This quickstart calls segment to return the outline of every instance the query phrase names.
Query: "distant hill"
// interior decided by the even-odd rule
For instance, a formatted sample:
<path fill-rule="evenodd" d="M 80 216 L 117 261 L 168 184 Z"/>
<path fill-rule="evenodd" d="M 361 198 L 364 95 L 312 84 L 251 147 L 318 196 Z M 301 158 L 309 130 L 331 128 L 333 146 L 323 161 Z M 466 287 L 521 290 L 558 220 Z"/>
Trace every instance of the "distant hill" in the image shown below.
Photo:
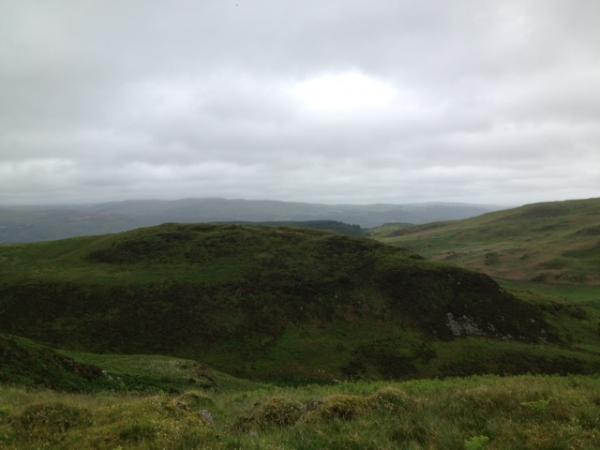
<path fill-rule="evenodd" d="M 0 243 L 33 242 L 96 234 L 112 233 L 169 222 L 188 223 L 225 222 L 274 222 L 281 223 L 304 222 L 296 226 L 310 227 L 317 222 L 330 221 L 365 227 L 375 227 L 387 222 L 406 222 L 419 224 L 433 221 L 461 219 L 474 216 L 497 209 L 491 206 L 447 203 L 433 203 L 398 205 L 332 205 L 271 201 L 210 198 L 200 198 L 168 201 L 152 200 L 137 200 L 97 204 L 48 207 L 36 206 L 0 207 Z"/>
<path fill-rule="evenodd" d="M 122 233 L 0 248 L 0 330 L 73 350 L 120 353 L 156 353 L 196 359 L 231 374 L 255 379 L 290 381 L 328 381 L 353 377 L 394 378 L 482 373 L 587 372 L 600 369 L 600 357 L 570 348 L 560 324 L 560 309 L 548 310 L 510 295 L 485 275 L 425 260 L 409 252 L 371 240 L 312 230 L 234 225 L 184 225 L 170 224 Z M 579 328 L 588 322 L 577 318 Z"/>
<path fill-rule="evenodd" d="M 384 242 L 408 248 L 425 256 L 485 272 L 498 277 L 515 280 L 528 280 L 557 283 L 588 284 L 600 285 L 600 198 L 570 201 L 533 204 L 513 209 L 486 214 L 479 217 L 460 221 L 435 223 L 412 227 L 402 225 L 373 231 L 372 236 Z"/>

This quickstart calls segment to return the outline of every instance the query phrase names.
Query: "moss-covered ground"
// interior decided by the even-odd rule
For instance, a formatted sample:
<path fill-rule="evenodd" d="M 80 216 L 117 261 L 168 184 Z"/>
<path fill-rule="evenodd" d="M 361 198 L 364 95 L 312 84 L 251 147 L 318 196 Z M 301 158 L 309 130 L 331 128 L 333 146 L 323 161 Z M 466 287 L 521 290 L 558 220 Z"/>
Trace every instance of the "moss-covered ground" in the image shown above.
<path fill-rule="evenodd" d="M 178 394 L 67 394 L 41 390 L 30 391 L 14 387 L 0 387 L 0 445 L 6 449 L 241 449 L 468 449 L 549 449 L 547 450 L 600 448 L 600 378 L 573 376 L 565 377 L 541 376 L 501 377 L 487 376 L 399 382 L 356 382 L 331 385 L 307 385 L 295 388 L 270 386 L 208 390 L 197 389 Z"/>

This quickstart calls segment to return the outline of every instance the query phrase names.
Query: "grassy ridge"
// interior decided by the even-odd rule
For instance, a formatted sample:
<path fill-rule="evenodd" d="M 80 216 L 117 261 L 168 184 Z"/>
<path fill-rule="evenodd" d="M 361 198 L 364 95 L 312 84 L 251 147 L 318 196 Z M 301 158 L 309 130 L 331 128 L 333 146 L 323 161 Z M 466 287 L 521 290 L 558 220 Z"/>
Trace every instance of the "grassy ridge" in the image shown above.
<path fill-rule="evenodd" d="M 358 382 L 324 386 L 311 385 L 298 388 L 284 388 L 269 386 L 251 390 L 235 389 L 224 391 L 189 391 L 183 394 L 134 395 L 77 395 L 43 391 L 31 392 L 16 388 L 0 387 L 0 446 L 7 449 L 116 449 L 282 449 L 442 449 L 453 450 L 534 449 L 538 450 L 589 449 L 600 448 L 600 379 L 596 377 L 553 377 L 533 376 L 502 378 L 489 376 L 464 379 L 426 380 L 397 383 L 382 382 L 376 383 Z"/>
<path fill-rule="evenodd" d="M 348 378 L 400 378 L 493 372 L 524 373 L 529 371 L 559 373 L 596 371 L 598 356 L 569 349 L 559 322 L 553 325 L 546 318 L 543 308 L 510 295 L 487 276 L 436 263 L 427 262 L 409 252 L 372 241 L 308 230 L 229 225 L 176 225 L 172 224 L 119 234 L 2 248 L 0 262 L 0 329 L 74 350 L 116 353 L 156 353 L 196 359 L 231 374 L 245 378 L 288 382 L 329 381 Z M 471 336 L 478 344 L 480 361 L 466 360 L 459 351 L 460 337 Z M 499 366 L 483 356 L 498 355 Z M 457 355 L 448 363 L 447 355 Z"/>
<path fill-rule="evenodd" d="M 409 227 L 401 225 L 394 229 L 389 226 L 373 232 L 373 237 L 387 243 L 408 248 L 425 256 L 446 261 L 506 279 L 571 284 L 583 284 L 600 285 L 600 199 L 581 200 L 535 204 L 509 210 L 486 214 L 475 218 L 453 222 L 445 222 Z"/>
<path fill-rule="evenodd" d="M 239 377 L 290 382 L 325 381 L 348 378 L 401 378 L 503 371 L 507 373 L 542 372 L 591 372 L 599 365 L 596 355 L 572 353 L 568 348 L 553 350 L 552 344 L 564 346 L 559 328 L 547 322 L 543 310 L 506 292 L 487 276 L 440 264 L 427 262 L 408 252 L 373 241 L 308 230 L 229 225 L 166 225 L 114 235 L 0 248 L 0 329 L 75 350 L 117 353 L 156 353 L 196 359 Z M 441 363 L 454 349 L 457 336 L 477 336 L 487 355 L 501 354 L 502 367 L 470 362 L 461 370 L 461 357 L 450 365 Z"/>

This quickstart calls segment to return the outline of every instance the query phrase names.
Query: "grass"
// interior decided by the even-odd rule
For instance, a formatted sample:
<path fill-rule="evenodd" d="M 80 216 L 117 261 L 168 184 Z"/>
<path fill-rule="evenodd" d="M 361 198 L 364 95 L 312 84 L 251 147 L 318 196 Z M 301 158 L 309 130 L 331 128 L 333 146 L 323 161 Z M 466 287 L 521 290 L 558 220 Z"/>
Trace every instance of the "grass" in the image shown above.
<path fill-rule="evenodd" d="M 356 382 L 331 385 L 309 385 L 295 388 L 270 386 L 251 390 L 237 389 L 215 392 L 190 391 L 185 394 L 117 395 L 111 393 L 92 395 L 59 393 L 50 391 L 29 391 L 12 387 L 0 387 L 0 444 L 7 449 L 113 449 L 117 448 L 138 449 L 431 449 L 590 449 L 600 447 L 600 381 L 599 377 L 562 377 L 540 376 L 505 377 L 486 376 L 440 380 L 420 380 L 404 382 Z"/>
<path fill-rule="evenodd" d="M 0 248 L 0 327 L 4 332 L 27 337 L 75 352 L 114 354 L 162 354 L 200 361 L 237 377 L 282 383 L 329 382 L 351 378 L 381 379 L 446 375 L 443 362 L 446 349 L 451 352 L 457 335 L 478 335 L 482 346 L 502 348 L 504 368 L 466 361 L 464 370 L 458 370 L 462 360 L 460 354 L 447 374 L 468 374 L 499 370 L 509 373 L 538 372 L 590 372 L 596 366 L 595 355 L 573 353 L 558 315 L 549 322 L 543 306 L 511 295 L 487 276 L 444 264 L 426 261 L 407 251 L 369 240 L 310 230 L 232 225 L 179 225 L 171 224 L 118 234 Z M 556 357 L 559 352 L 570 354 L 566 360 Z M 136 381 L 157 382 L 140 376 Z M 522 361 L 522 367 L 515 367 L 513 361 Z"/>
<path fill-rule="evenodd" d="M 547 311 L 546 316 L 549 322 L 560 326 L 564 333 L 563 340 L 570 342 L 572 348 L 584 351 L 589 354 L 600 355 L 600 288 L 596 286 L 570 286 L 552 285 L 541 283 L 523 282 L 508 280 L 500 280 L 503 286 L 520 297 L 528 301 L 539 305 Z"/>
<path fill-rule="evenodd" d="M 407 227 L 403 224 L 374 231 L 371 236 L 386 243 L 408 248 L 427 257 L 449 262 L 505 279 L 576 285 L 600 285 L 600 273 L 597 269 L 600 263 L 600 199 L 583 200 L 535 204 L 509 210 L 491 213 L 467 220 Z"/>
<path fill-rule="evenodd" d="M 503 286 L 514 291 L 530 291 L 546 298 L 551 298 L 567 302 L 592 307 L 590 308 L 600 309 L 600 286 L 580 285 L 571 286 L 559 285 L 535 282 L 525 282 L 510 280 L 498 280 Z"/>
<path fill-rule="evenodd" d="M 194 360 L 170 357 L 163 355 L 109 354 L 86 353 L 67 351 L 59 352 L 79 362 L 99 367 L 116 377 L 126 378 L 141 381 L 145 380 L 149 386 L 157 386 L 162 390 L 180 392 L 191 389 L 219 390 L 248 389 L 261 386 L 260 384 L 237 378 L 215 370 Z"/>
<path fill-rule="evenodd" d="M 304 230 L 226 225 L 183 226 L 169 225 L 115 235 L 3 248 L 0 252 L 0 328 L 59 345 L 63 351 L 20 337 L 0 334 L 0 448 L 5 449 L 335 449 L 548 449 L 600 449 L 600 304 L 597 286 L 570 288 L 527 281 L 501 280 L 499 285 L 486 275 L 423 260 L 411 253 L 369 241 Z M 488 257 L 489 264 L 500 264 L 502 256 Z"/>
<path fill-rule="evenodd" d="M 59 354 L 51 349 L 24 339 L 20 339 L 9 336 L 0 335 L 0 382 L 29 386 L 42 386 L 55 389 L 78 391 L 83 390 L 101 390 L 116 388 L 117 384 L 103 374 L 99 367 L 74 360 L 68 357 Z"/>
<path fill-rule="evenodd" d="M 0 335 L 0 383 L 38 388 L 44 387 L 62 391 L 81 392 L 117 391 L 124 392 L 181 392 L 191 389 L 203 389 L 218 390 L 238 388 L 249 388 L 258 384 L 236 378 L 208 367 L 196 361 L 159 355 L 135 355 L 99 354 L 63 351 L 59 351 L 27 339 L 12 336 Z"/>

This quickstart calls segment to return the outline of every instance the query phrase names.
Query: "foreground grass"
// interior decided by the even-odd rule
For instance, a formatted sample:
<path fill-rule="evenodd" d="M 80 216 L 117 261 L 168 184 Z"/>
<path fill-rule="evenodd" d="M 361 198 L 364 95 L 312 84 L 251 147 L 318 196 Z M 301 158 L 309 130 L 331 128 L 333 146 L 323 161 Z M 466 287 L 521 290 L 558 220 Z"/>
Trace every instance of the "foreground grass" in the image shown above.
<path fill-rule="evenodd" d="M 29 391 L 14 387 L 0 387 L 0 447 L 8 449 L 238 449 L 556 449 L 585 449 L 600 448 L 600 377 L 571 376 L 567 377 L 539 376 L 503 377 L 479 377 L 413 381 L 398 383 L 362 382 L 292 388 L 268 386 L 257 389 L 234 389 L 227 391 L 199 390 L 178 394 L 111 394 L 81 395 L 42 391 Z"/>

